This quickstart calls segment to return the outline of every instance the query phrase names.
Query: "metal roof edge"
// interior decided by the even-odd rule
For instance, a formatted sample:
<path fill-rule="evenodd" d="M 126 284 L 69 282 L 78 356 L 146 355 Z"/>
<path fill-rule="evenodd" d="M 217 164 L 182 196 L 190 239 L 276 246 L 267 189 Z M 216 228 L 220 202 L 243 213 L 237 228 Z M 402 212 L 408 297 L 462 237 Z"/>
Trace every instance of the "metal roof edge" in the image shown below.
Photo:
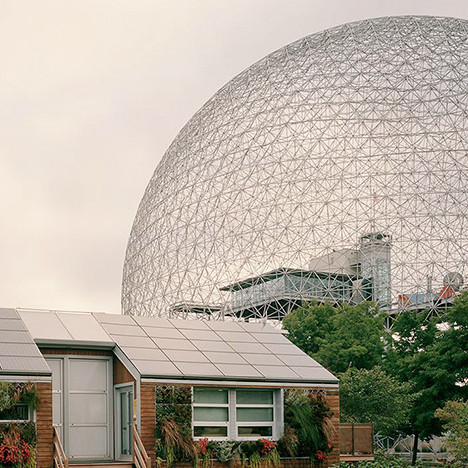
<path fill-rule="evenodd" d="M 132 361 L 118 345 L 116 344 L 113 350 L 114 354 L 121 362 L 137 381 L 141 378 L 141 375 L 139 371 Z"/>
<path fill-rule="evenodd" d="M 47 339 L 39 338 L 34 340 L 37 346 L 42 347 L 68 347 L 74 349 L 103 349 L 112 350 L 116 346 L 115 342 L 86 341 L 74 340 Z"/>
<path fill-rule="evenodd" d="M 52 372 L 46 373 L 36 373 L 34 374 L 30 372 L 24 372 L 0 371 L 0 381 L 28 382 L 52 382 Z"/>
<path fill-rule="evenodd" d="M 308 388 L 313 387 L 338 389 L 340 384 L 336 381 L 325 381 L 317 382 L 300 380 L 302 381 L 297 381 L 287 380 L 283 381 L 279 380 L 254 380 L 250 379 L 242 380 L 237 379 L 237 380 L 218 378 L 215 379 L 211 378 L 202 379 L 204 378 L 169 378 L 145 376 L 143 374 L 141 378 L 142 382 L 168 384 L 180 384 L 182 383 L 196 385 L 204 385 L 208 384 L 213 385 L 228 386 L 264 386 L 287 387 L 301 387 Z"/>

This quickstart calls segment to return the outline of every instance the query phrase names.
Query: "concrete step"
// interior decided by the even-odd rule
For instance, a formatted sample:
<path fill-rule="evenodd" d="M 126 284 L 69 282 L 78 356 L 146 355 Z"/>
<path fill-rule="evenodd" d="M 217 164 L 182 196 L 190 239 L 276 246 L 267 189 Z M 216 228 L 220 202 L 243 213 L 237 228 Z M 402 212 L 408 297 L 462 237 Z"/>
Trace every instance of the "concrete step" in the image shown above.
<path fill-rule="evenodd" d="M 87 462 L 85 463 L 81 462 L 77 463 L 71 462 L 69 464 L 70 468 L 133 468 L 133 462 L 109 461 L 104 462 Z"/>

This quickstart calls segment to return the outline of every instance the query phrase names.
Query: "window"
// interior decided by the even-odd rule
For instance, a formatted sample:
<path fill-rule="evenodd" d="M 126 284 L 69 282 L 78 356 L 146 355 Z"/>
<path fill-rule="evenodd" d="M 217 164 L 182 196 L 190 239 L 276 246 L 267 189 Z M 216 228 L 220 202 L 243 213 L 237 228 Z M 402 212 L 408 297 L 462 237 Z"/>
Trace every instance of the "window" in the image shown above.
<path fill-rule="evenodd" d="M 276 413 L 282 413 L 280 390 L 258 389 L 236 389 L 210 388 L 194 388 L 193 399 L 193 434 L 195 438 L 207 437 L 211 439 L 221 438 L 240 439 L 276 438 L 279 431 L 279 425 L 282 415 Z"/>
<path fill-rule="evenodd" d="M 229 392 L 227 389 L 209 388 L 194 388 L 193 403 L 194 437 L 207 437 L 209 438 L 228 437 L 229 410 Z"/>
<path fill-rule="evenodd" d="M 247 437 L 252 438 L 269 437 L 273 437 L 274 411 L 274 399 L 273 390 L 236 390 L 236 417 L 237 437 Z"/>
<path fill-rule="evenodd" d="M 19 403 L 14 406 L 10 408 L 0 411 L 0 422 L 12 422 L 29 421 L 30 417 L 28 404 L 24 403 Z"/>

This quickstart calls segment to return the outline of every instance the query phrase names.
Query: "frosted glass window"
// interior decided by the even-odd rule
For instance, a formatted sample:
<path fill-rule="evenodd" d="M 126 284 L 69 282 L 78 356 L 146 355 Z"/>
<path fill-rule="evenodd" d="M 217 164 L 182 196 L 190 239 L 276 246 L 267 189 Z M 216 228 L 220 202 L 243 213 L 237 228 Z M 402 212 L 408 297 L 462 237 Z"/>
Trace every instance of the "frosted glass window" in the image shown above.
<path fill-rule="evenodd" d="M 249 404 L 272 405 L 273 403 L 273 391 L 269 390 L 265 391 L 259 390 L 237 390 L 237 397 L 236 395 L 238 405 L 245 404 Z"/>
<path fill-rule="evenodd" d="M 207 421 L 228 422 L 228 407 L 194 407 L 194 421 Z"/>
<path fill-rule="evenodd" d="M 194 403 L 222 404 L 228 404 L 228 391 L 224 389 L 194 389 Z"/>
<path fill-rule="evenodd" d="M 206 437 L 212 439 L 222 439 L 227 438 L 236 440 L 259 438 L 259 437 L 278 438 L 280 429 L 279 421 L 275 421 L 277 406 L 281 404 L 279 390 L 246 388 L 242 389 L 231 389 L 207 387 L 193 388 L 193 437 L 198 438 Z"/>
<path fill-rule="evenodd" d="M 273 421 L 273 408 L 237 408 L 237 421 L 244 422 L 268 422 Z"/>

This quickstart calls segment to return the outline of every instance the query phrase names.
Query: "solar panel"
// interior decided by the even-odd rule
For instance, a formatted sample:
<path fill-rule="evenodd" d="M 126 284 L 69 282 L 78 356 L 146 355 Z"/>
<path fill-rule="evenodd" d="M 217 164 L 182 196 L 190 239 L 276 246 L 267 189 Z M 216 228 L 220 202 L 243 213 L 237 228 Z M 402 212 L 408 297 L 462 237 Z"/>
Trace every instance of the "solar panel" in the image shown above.
<path fill-rule="evenodd" d="M 17 311 L 13 309 L 0 309 L 0 369 L 1 373 L 9 373 L 13 374 L 18 373 L 29 375 L 45 374 L 50 375 L 50 370 L 36 345 Z"/>
<path fill-rule="evenodd" d="M 27 367 L 27 360 L 43 370 L 42 358 L 27 330 L 42 343 L 59 341 L 116 344 L 143 376 L 161 378 L 166 376 L 190 378 L 201 378 L 246 379 L 321 382 L 337 382 L 336 378 L 287 339 L 282 332 L 266 324 L 235 322 L 206 322 L 191 320 L 172 320 L 160 318 L 123 316 L 114 314 L 66 313 L 62 312 L 21 310 L 17 317 L 10 310 L 0 316 L 0 366 L 14 366 L 15 360 L 18 369 Z"/>

